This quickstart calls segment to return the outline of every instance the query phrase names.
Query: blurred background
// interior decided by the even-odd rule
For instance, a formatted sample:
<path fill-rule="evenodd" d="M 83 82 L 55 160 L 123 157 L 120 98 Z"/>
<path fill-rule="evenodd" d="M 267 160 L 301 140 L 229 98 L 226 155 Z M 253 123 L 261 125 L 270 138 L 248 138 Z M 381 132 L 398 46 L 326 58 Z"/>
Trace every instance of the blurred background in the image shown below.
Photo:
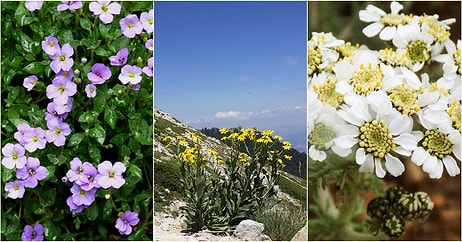
<path fill-rule="evenodd" d="M 461 175 L 452 178 L 444 171 L 442 179 L 430 179 L 427 174 L 422 171 L 421 167 L 416 166 L 410 161 L 406 161 L 406 171 L 398 178 L 387 176 L 385 179 L 387 187 L 400 185 L 410 192 L 419 191 L 425 191 L 430 195 L 434 203 L 434 210 L 425 223 L 415 223 L 407 222 L 406 227 L 406 232 L 396 240 L 461 240 Z M 369 39 L 362 34 L 361 30 L 369 24 L 359 20 L 359 11 L 365 9 L 367 5 L 372 4 L 390 14 L 390 2 L 316 2 L 308 1 L 308 40 L 312 37 L 311 32 L 332 32 L 335 37 L 348 41 L 353 45 L 357 43 L 365 44 L 372 49 L 384 48 L 384 42 L 377 37 Z M 450 18 L 456 18 L 456 23 L 451 25 L 451 39 L 456 43 L 461 37 L 461 2 L 428 2 L 415 1 L 413 2 L 399 2 L 405 7 L 400 12 L 407 14 L 421 15 L 425 13 L 429 15 L 438 14 L 441 21 Z M 366 192 L 363 196 L 366 203 L 376 196 Z M 359 220 L 366 219 L 368 215 L 357 219 Z"/>

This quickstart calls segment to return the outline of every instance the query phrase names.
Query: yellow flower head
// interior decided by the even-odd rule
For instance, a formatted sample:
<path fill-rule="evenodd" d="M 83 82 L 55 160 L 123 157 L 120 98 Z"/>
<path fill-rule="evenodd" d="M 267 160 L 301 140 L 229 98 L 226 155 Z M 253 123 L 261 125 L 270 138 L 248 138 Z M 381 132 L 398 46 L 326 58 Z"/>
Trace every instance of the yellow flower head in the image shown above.
<path fill-rule="evenodd" d="M 226 133 L 230 132 L 230 130 L 226 128 L 222 128 L 218 131 L 222 134 L 228 134 Z"/>
<path fill-rule="evenodd" d="M 271 130 L 264 130 L 263 132 L 262 130 L 262 135 L 265 136 L 269 136 L 275 131 Z"/>
<path fill-rule="evenodd" d="M 284 141 L 283 144 L 282 148 L 285 150 L 290 150 L 291 149 L 291 145 L 290 142 L 286 141 Z"/>

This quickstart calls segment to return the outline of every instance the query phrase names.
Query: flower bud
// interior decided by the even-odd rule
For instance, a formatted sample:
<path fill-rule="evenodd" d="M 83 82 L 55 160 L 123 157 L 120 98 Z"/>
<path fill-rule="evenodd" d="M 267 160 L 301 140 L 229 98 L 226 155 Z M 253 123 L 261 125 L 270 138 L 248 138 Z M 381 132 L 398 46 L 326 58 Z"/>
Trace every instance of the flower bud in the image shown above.
<path fill-rule="evenodd" d="M 80 74 L 80 71 L 77 69 L 74 70 L 74 75 L 77 76 Z"/>
<path fill-rule="evenodd" d="M 143 65 L 143 59 L 140 57 L 138 57 L 137 60 L 137 66 L 142 67 Z"/>
<path fill-rule="evenodd" d="M 81 61 L 82 64 L 86 64 L 88 62 L 87 58 L 83 57 L 82 56 Z"/>

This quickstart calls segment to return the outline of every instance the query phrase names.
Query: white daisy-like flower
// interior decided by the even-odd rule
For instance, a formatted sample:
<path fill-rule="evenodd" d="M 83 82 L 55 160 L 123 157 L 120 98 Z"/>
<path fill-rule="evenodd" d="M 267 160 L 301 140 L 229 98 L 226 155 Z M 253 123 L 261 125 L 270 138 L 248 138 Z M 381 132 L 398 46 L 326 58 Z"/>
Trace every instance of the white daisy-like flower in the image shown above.
<path fill-rule="evenodd" d="M 359 11 L 359 16 L 361 21 L 371 23 L 361 31 L 368 37 L 372 37 L 379 34 L 379 38 L 383 40 L 392 40 L 397 30 L 397 27 L 401 25 L 406 24 L 412 19 L 411 17 L 402 13 L 398 15 L 398 12 L 402 10 L 404 6 L 394 1 L 390 5 L 391 11 L 392 12 L 388 14 L 379 8 L 372 5 L 368 5 L 365 10 Z"/>
<path fill-rule="evenodd" d="M 321 101 L 323 105 L 329 105 L 335 107 L 333 108 L 337 108 L 342 104 L 344 99 L 344 95 L 336 91 L 336 86 L 338 82 L 335 75 L 326 72 L 322 72 L 316 75 L 309 79 L 308 85 L 308 89 L 312 90 L 317 98 Z"/>
<path fill-rule="evenodd" d="M 461 40 L 458 40 L 456 45 L 449 39 L 452 44 L 453 45 L 449 44 L 447 48 L 447 54 L 443 54 L 435 56 L 433 60 L 443 63 L 443 76 L 437 80 L 438 85 L 445 88 L 451 89 L 460 85 L 461 81 L 462 66 L 461 62 L 462 58 L 461 54 L 462 44 Z"/>
<path fill-rule="evenodd" d="M 434 125 L 438 125 L 439 129 L 443 130 L 443 132 L 448 132 L 453 129 L 457 130 L 462 134 L 462 125 L 461 96 L 461 88 L 460 86 L 453 92 L 449 95 L 439 99 L 438 101 L 433 104 L 429 105 L 422 117 L 425 121 L 430 123 Z"/>
<path fill-rule="evenodd" d="M 311 112 L 315 111 L 316 112 L 312 117 L 317 116 L 308 122 L 308 142 L 309 148 L 308 153 L 310 158 L 317 161 L 324 161 L 327 156 L 326 151 L 330 149 L 339 156 L 344 157 L 348 156 L 351 152 L 351 148 L 344 148 L 337 145 L 336 138 L 354 131 L 355 127 L 351 125 L 348 125 L 338 116 L 335 107 L 324 105 L 319 109 L 319 104 L 312 103 L 310 107 L 316 107 Z"/>
<path fill-rule="evenodd" d="M 440 21 L 438 20 L 439 16 L 436 14 L 432 15 L 428 15 L 424 14 L 424 15 L 419 17 L 419 25 L 428 27 L 428 32 L 432 35 L 434 39 L 434 43 L 432 46 L 432 53 L 435 55 L 441 53 L 444 47 L 451 48 L 451 45 L 454 46 L 454 43 L 450 40 L 449 35 L 450 37 L 450 31 L 449 33 L 450 28 L 448 25 L 455 23 L 457 19 L 452 18 Z"/>
<path fill-rule="evenodd" d="M 426 25 L 420 26 L 418 22 L 416 17 L 413 21 L 405 25 L 401 25 L 397 27 L 396 33 L 392 41 L 397 48 L 406 50 L 406 55 L 409 59 L 412 65 L 407 67 L 412 71 L 416 72 L 420 70 L 427 61 L 429 61 L 432 56 L 432 50 L 431 45 L 434 39 L 432 35 L 428 33 L 429 27 Z"/>
<path fill-rule="evenodd" d="M 396 177 L 402 174 L 405 169 L 403 163 L 395 155 L 396 153 L 406 156 L 410 156 L 412 151 L 417 147 L 417 139 L 416 135 L 412 130 L 412 123 L 410 119 L 396 111 L 380 107 L 377 105 L 371 105 L 374 99 L 362 97 L 358 99 L 351 107 L 347 106 L 343 106 L 338 112 L 339 116 L 343 118 L 348 123 L 354 125 L 356 130 L 348 135 L 337 138 L 337 145 L 343 148 L 350 148 L 356 145 L 358 147 L 355 154 L 357 164 L 360 165 L 359 171 L 364 172 L 375 173 L 379 178 L 383 178 L 387 171 L 392 175 Z M 386 171 L 382 168 L 384 163 Z"/>
<path fill-rule="evenodd" d="M 443 165 L 446 169 L 446 170 L 451 177 L 460 174 L 460 169 L 457 163 L 456 158 L 460 163 L 461 157 L 461 133 L 454 129 L 445 130 L 447 129 L 440 125 L 428 121 L 424 116 L 429 114 L 425 112 L 421 112 L 419 115 L 419 120 L 423 127 L 426 129 L 419 140 L 419 145 L 413 152 L 411 159 L 415 164 L 422 167 L 423 171 L 427 172 L 430 178 L 435 179 L 441 178 L 443 171 Z M 434 118 L 443 120 L 445 116 L 441 115 L 440 117 L 434 117 Z M 433 112 L 431 115 L 435 115 Z"/>

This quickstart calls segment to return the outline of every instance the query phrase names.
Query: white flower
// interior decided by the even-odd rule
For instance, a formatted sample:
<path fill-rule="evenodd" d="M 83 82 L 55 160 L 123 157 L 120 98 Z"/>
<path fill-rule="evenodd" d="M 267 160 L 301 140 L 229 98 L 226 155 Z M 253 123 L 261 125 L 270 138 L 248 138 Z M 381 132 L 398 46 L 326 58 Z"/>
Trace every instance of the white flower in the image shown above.
<path fill-rule="evenodd" d="M 402 14 L 397 13 L 403 9 L 403 5 L 402 5 L 394 1 L 390 5 L 391 11 L 390 15 L 382 10 L 372 5 L 368 5 L 365 10 L 359 11 L 359 16 L 361 21 L 371 23 L 367 26 L 362 31 L 367 37 L 371 37 L 375 36 L 379 33 L 379 38 L 383 40 L 391 40 L 394 36 L 397 30 L 397 26 L 408 23 L 412 17 Z"/>
<path fill-rule="evenodd" d="M 342 136 L 350 133 L 355 130 L 355 127 L 351 125 L 347 125 L 337 114 L 335 108 L 331 106 L 322 106 L 319 110 L 319 104 L 312 103 L 311 107 L 315 107 L 316 111 L 315 115 L 312 116 L 308 126 L 308 131 L 309 155 L 313 160 L 320 161 L 325 160 L 327 156 L 325 151 L 330 149 L 338 155 L 342 157 L 345 157 L 351 153 L 351 149 L 341 147 L 337 145 L 336 137 Z"/>
<path fill-rule="evenodd" d="M 337 112 L 345 121 L 356 126 L 356 133 L 353 135 L 347 135 L 338 138 L 338 146 L 345 148 L 352 147 L 356 144 L 358 147 L 355 154 L 357 164 L 360 165 L 359 171 L 364 172 L 375 173 L 378 177 L 383 178 L 387 172 L 383 168 L 382 163 L 384 162 L 386 170 L 395 177 L 401 175 L 405 169 L 403 164 L 394 154 L 394 152 L 408 157 L 417 146 L 417 139 L 416 134 L 411 132 L 412 128 L 412 121 L 407 117 L 394 110 L 383 108 L 378 105 L 372 105 L 373 98 L 360 97 L 352 106 L 344 106 Z"/>
<path fill-rule="evenodd" d="M 457 164 L 456 159 L 460 162 L 461 156 L 461 133 L 454 129 L 445 130 L 445 128 L 441 129 L 441 125 L 429 122 L 424 118 L 425 112 L 419 113 L 420 122 L 426 130 L 423 134 L 419 142 L 420 146 L 415 149 L 410 159 L 417 165 L 422 167 L 423 171 L 427 172 L 430 178 L 437 179 L 442 176 L 443 168 L 443 164 L 450 176 L 455 176 L 460 174 L 460 169 Z M 445 117 L 441 116 L 439 117 L 435 117 L 435 119 L 442 119 Z"/>
<path fill-rule="evenodd" d="M 438 85 L 445 88 L 450 89 L 456 87 L 461 84 L 461 77 L 462 69 L 461 58 L 462 58 L 461 54 L 462 44 L 461 40 L 457 40 L 457 46 L 449 39 L 448 41 L 452 43 L 446 48 L 448 53 L 435 56 L 433 60 L 443 63 L 443 76 L 437 80 Z"/>
<path fill-rule="evenodd" d="M 392 41 L 397 48 L 406 50 L 406 56 L 408 56 L 412 65 L 407 67 L 414 72 L 419 71 L 423 66 L 432 56 L 432 50 L 431 45 L 434 39 L 432 35 L 428 33 L 429 27 L 425 25 L 421 27 L 418 22 L 416 17 L 412 22 L 406 25 L 402 25 L 398 26 L 396 33 Z"/>

